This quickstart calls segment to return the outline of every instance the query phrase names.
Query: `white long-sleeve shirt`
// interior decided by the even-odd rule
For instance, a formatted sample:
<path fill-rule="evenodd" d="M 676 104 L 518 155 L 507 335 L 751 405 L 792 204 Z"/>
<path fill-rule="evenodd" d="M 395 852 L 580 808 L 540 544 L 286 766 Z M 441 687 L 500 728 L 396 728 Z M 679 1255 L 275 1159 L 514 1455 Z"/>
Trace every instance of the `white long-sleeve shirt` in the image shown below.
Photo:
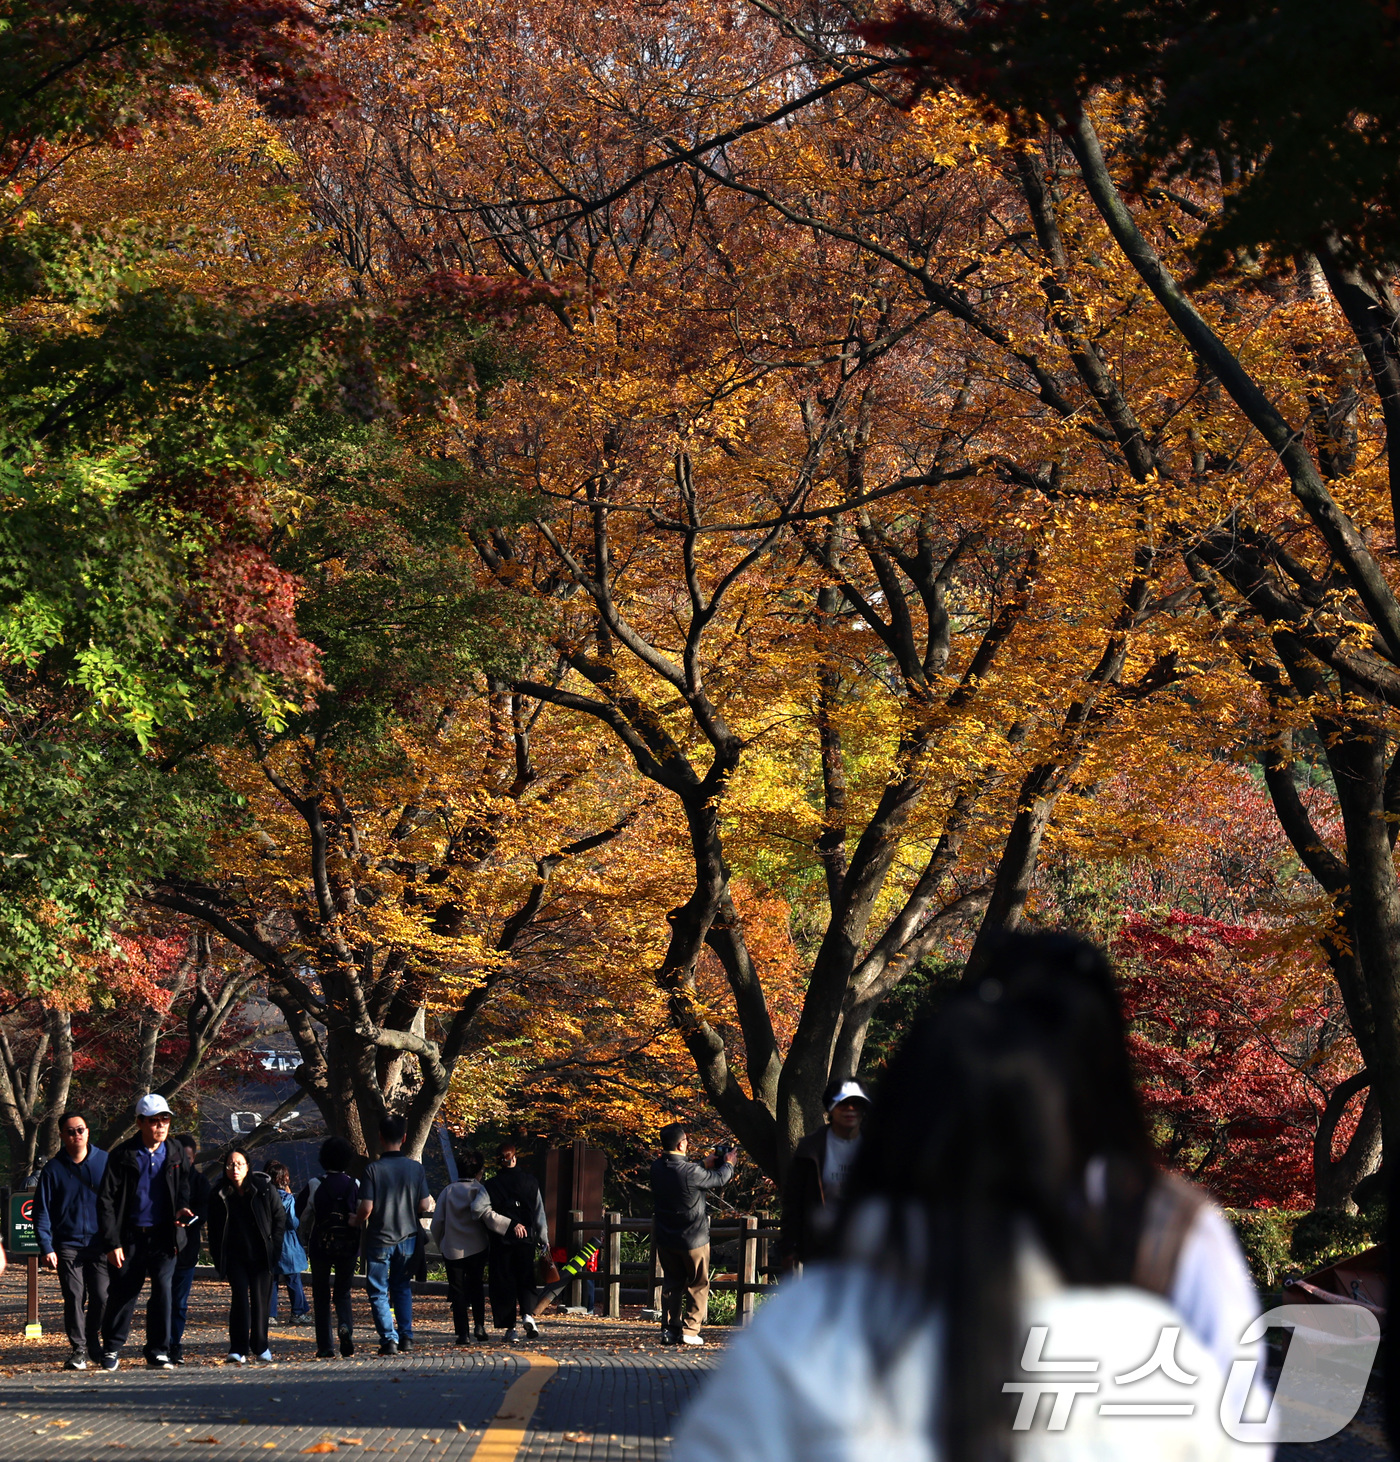
<path fill-rule="evenodd" d="M 672 1462 L 940 1462 L 933 1432 L 942 1326 L 937 1314 L 914 1326 L 907 1341 L 882 1371 L 866 1339 L 871 1316 L 908 1314 L 909 1288 L 868 1265 L 815 1266 L 762 1307 L 753 1325 L 730 1344 L 715 1375 L 690 1409 L 677 1436 Z M 1042 1397 L 1031 1428 L 1013 1433 L 1016 1462 L 1230 1462 L 1245 1457 L 1264 1462 L 1269 1449 L 1231 1443 L 1217 1421 L 1223 1374 L 1209 1348 L 1169 1303 L 1144 1291 L 1125 1287 L 1102 1289 L 1064 1287 L 1044 1260 L 1028 1254 L 1020 1267 L 1025 1325 L 1046 1327 L 1039 1355 L 1050 1361 L 1095 1362 L 1093 1370 L 1046 1372 L 1045 1379 L 1098 1386 L 1094 1393 L 1070 1394 L 1063 1430 L 1047 1429 L 1052 1402 Z M 1102 1414 L 1101 1405 L 1193 1404 L 1192 1415 L 1164 1418 Z M 1172 1380 L 1168 1372 L 1121 1382 L 1153 1359 L 1166 1332 L 1172 1363 L 1191 1384 Z M 1219 1238 L 1206 1223 L 1200 1243 L 1203 1253 Z"/>

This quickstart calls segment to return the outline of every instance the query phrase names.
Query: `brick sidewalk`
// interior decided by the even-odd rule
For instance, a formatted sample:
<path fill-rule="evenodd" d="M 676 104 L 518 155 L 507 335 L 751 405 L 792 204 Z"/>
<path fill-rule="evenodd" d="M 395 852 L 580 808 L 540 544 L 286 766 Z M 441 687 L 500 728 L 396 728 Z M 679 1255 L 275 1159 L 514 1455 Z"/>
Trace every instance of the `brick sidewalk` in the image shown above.
<path fill-rule="evenodd" d="M 514 1462 L 662 1462 L 677 1419 L 716 1360 L 727 1328 L 706 1331 L 711 1344 L 699 1352 L 660 1347 L 657 1327 L 634 1317 L 617 1322 L 547 1314 L 541 1344 L 508 1353 L 499 1342 L 457 1351 L 446 1302 L 436 1297 L 415 1298 L 415 1350 L 406 1357 L 379 1358 L 362 1293 L 355 1300 L 360 1351 L 349 1361 L 316 1362 L 311 1328 L 278 1327 L 271 1342 L 279 1363 L 274 1369 L 224 1367 L 227 1290 L 217 1283 L 196 1284 L 186 1342 L 189 1365 L 174 1373 L 151 1373 L 140 1362 L 140 1325 L 117 1374 L 62 1372 L 66 1347 L 55 1281 L 41 1280 L 42 1341 L 23 1340 L 23 1273 L 13 1271 L 0 1281 L 0 1462 L 114 1462 L 147 1462 L 196 1456 L 219 1462 L 300 1457 L 313 1448 L 330 1447 L 343 1456 L 376 1453 L 404 1462 L 468 1462 L 511 1384 L 527 1371 L 530 1354 L 541 1353 L 556 1360 Z M 1329 1442 L 1279 1448 L 1279 1462 L 1380 1462 L 1386 1455 L 1377 1398 L 1369 1396 L 1353 1426 Z"/>
<path fill-rule="evenodd" d="M 458 1351 L 445 1302 L 433 1297 L 415 1299 L 415 1350 L 408 1356 L 381 1359 L 362 1299 L 357 1305 L 358 1352 L 353 1359 L 317 1362 L 311 1328 L 284 1326 L 272 1332 L 276 1368 L 224 1367 L 226 1291 L 221 1284 L 196 1284 L 185 1342 L 188 1365 L 171 1374 L 148 1371 L 140 1354 L 140 1320 L 118 1373 L 67 1373 L 60 1368 L 67 1351 L 54 1282 L 41 1283 L 42 1341 L 22 1340 L 22 1274 L 0 1282 L 0 1462 L 108 1462 L 122 1452 L 132 1462 L 194 1454 L 214 1462 L 299 1456 L 314 1448 L 348 1454 L 391 1454 L 399 1462 L 468 1462 L 512 1383 L 529 1369 L 529 1353 L 541 1353 L 557 1360 L 517 1456 L 526 1462 L 661 1462 L 678 1415 L 712 1366 L 719 1346 L 695 1353 L 660 1346 L 657 1326 L 634 1318 L 616 1322 L 547 1314 L 540 1345 L 509 1352 L 497 1341 Z"/>

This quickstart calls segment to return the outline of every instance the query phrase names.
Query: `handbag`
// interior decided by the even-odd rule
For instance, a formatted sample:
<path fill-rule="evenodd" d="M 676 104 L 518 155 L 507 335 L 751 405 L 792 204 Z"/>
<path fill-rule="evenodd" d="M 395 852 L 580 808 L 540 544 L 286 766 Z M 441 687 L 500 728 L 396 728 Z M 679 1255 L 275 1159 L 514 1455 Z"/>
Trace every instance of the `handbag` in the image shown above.
<path fill-rule="evenodd" d="M 548 1250 L 542 1245 L 536 1261 L 536 1284 L 540 1287 L 545 1287 L 559 1283 L 560 1278 L 559 1271 Z"/>

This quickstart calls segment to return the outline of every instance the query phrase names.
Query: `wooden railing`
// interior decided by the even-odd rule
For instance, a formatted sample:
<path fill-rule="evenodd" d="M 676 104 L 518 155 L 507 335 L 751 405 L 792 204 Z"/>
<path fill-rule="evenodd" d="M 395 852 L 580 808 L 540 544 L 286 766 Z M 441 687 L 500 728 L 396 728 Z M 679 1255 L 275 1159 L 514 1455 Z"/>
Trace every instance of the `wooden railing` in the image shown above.
<path fill-rule="evenodd" d="M 569 1232 L 563 1245 L 572 1254 L 596 1235 L 601 1235 L 598 1269 L 594 1277 L 596 1285 L 604 1291 L 607 1317 L 619 1319 L 624 1298 L 658 1311 L 661 1304 L 661 1272 L 652 1219 L 625 1217 L 620 1212 L 606 1212 L 601 1220 L 586 1220 L 581 1210 L 570 1211 Z M 736 1322 L 747 1324 L 754 1311 L 754 1296 L 767 1290 L 770 1245 L 780 1232 L 767 1215 L 745 1214 L 710 1222 L 711 1247 L 737 1240 L 740 1246 L 737 1270 L 711 1274 L 710 1290 L 736 1292 Z M 622 1261 L 622 1234 L 630 1232 L 647 1234 L 649 1239 L 647 1261 Z M 569 1304 L 578 1308 L 582 1303 L 583 1278 L 578 1278 L 570 1285 Z"/>

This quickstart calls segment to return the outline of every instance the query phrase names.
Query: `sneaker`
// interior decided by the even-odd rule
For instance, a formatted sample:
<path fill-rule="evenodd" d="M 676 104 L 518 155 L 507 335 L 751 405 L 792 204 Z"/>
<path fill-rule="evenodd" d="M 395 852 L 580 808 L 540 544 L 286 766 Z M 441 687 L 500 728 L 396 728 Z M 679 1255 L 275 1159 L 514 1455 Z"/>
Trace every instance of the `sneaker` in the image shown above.
<path fill-rule="evenodd" d="M 314 1320 L 312 1316 L 308 1311 L 304 1313 L 294 1316 L 291 1323 L 296 1326 L 310 1326 L 314 1324 Z"/>
<path fill-rule="evenodd" d="M 520 1339 L 519 1332 L 513 1327 L 506 1331 L 502 1342 L 507 1345 L 514 1345 L 519 1343 Z"/>
<path fill-rule="evenodd" d="M 408 1353 L 413 1349 L 414 1345 L 412 1336 L 408 1334 L 400 1333 L 397 1342 L 398 1349 L 400 1353 Z"/>
<path fill-rule="evenodd" d="M 522 1316 L 522 1322 L 527 1338 L 532 1340 L 538 1338 L 539 1334 L 539 1327 L 534 1317 L 527 1314 Z"/>
<path fill-rule="evenodd" d="M 488 1333 L 484 1325 L 478 1325 L 475 1330 L 475 1339 L 480 1342 L 486 1342 L 488 1339 Z"/>
<path fill-rule="evenodd" d="M 103 1351 L 99 1363 L 102 1370 L 110 1372 L 117 1371 L 119 1364 L 119 1356 L 117 1351 Z"/>
<path fill-rule="evenodd" d="M 378 1353 L 383 1356 L 396 1356 L 399 1352 L 399 1347 L 395 1341 L 384 1341 L 380 1344 Z"/>
<path fill-rule="evenodd" d="M 340 1353 L 343 1358 L 353 1356 L 355 1349 L 352 1337 L 353 1332 L 350 1326 L 341 1324 L 338 1328 L 338 1334 Z"/>
<path fill-rule="evenodd" d="M 87 1369 L 89 1363 L 80 1351 L 74 1349 L 65 1361 L 63 1368 L 69 1371 L 83 1371 Z"/>
<path fill-rule="evenodd" d="M 703 1346 L 705 1342 L 702 1336 L 685 1332 L 680 1337 L 681 1343 L 685 1345 L 694 1346 Z"/>
<path fill-rule="evenodd" d="M 226 1355 L 224 1363 L 227 1365 L 234 1365 L 241 1366 L 247 1363 L 244 1354 L 234 1352 L 230 1352 Z"/>
<path fill-rule="evenodd" d="M 664 1345 L 671 1345 L 679 1343 L 679 1337 L 678 1333 L 669 1327 L 663 1326 L 661 1329 L 661 1338 L 660 1343 Z"/>
<path fill-rule="evenodd" d="M 185 1363 L 185 1359 L 181 1350 L 172 1349 L 169 1355 L 172 1364 L 177 1367 L 182 1367 Z"/>
<path fill-rule="evenodd" d="M 157 1353 L 146 1357 L 146 1364 L 148 1368 L 163 1370 L 171 1370 L 175 1368 L 167 1353 Z"/>
<path fill-rule="evenodd" d="M 275 1365 L 276 1363 L 269 1348 L 263 1352 L 256 1355 L 252 1358 L 257 1364 L 264 1365 Z"/>

